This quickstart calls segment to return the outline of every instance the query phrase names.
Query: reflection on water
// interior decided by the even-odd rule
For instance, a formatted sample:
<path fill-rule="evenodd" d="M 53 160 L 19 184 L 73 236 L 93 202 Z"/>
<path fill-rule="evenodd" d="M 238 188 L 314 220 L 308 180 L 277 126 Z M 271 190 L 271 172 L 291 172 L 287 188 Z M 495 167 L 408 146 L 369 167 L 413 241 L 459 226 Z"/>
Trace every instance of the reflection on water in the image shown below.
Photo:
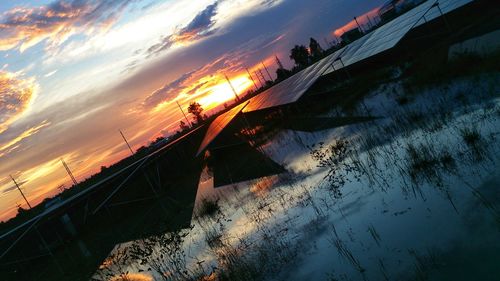
<path fill-rule="evenodd" d="M 494 280 L 500 270 L 494 263 L 500 259 L 500 242 L 497 237 L 500 227 L 499 202 L 500 171 L 498 167 L 500 143 L 500 101 L 494 95 L 497 89 L 484 90 L 489 79 L 478 81 L 464 81 L 444 89 L 438 86 L 426 90 L 409 104 L 398 105 L 391 89 L 399 86 L 391 84 L 375 91 L 364 103 L 374 115 L 387 117 L 367 124 L 360 124 L 313 133 L 281 131 L 262 147 L 266 154 L 287 169 L 286 173 L 216 188 L 206 169 L 196 195 L 195 210 L 199 210 L 203 204 L 213 210 L 202 215 L 195 211 L 191 228 L 180 232 L 134 242 L 124 248 L 140 249 L 145 256 L 126 262 L 121 270 L 133 272 L 143 271 L 159 280 L 398 280 Z M 470 91 L 467 102 L 457 98 L 465 83 Z"/>
<path fill-rule="evenodd" d="M 151 281 L 154 279 L 150 276 L 145 274 L 135 273 L 131 273 L 121 276 L 114 277 L 110 280 L 113 281 Z"/>

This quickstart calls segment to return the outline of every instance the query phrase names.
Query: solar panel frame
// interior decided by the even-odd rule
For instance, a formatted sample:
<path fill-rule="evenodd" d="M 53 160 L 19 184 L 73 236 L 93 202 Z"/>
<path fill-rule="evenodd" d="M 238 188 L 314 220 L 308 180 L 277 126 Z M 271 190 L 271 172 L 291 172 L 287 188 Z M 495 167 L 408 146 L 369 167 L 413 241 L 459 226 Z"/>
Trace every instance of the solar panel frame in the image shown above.
<path fill-rule="evenodd" d="M 250 112 L 295 102 L 304 94 L 329 67 L 331 67 L 335 53 L 334 53 L 297 73 L 276 85 L 268 89 L 262 93 L 250 99 L 250 103 L 244 110 L 244 112 Z"/>
<path fill-rule="evenodd" d="M 345 59 L 345 65 L 348 66 L 379 53 L 392 48 L 406 35 L 433 4 L 433 2 L 428 1 L 407 12 L 399 17 L 375 30 L 369 34 L 369 39 L 365 41 L 362 47 L 358 49 L 356 53 Z"/>
<path fill-rule="evenodd" d="M 423 24 L 440 16 L 438 8 L 430 8 L 437 2 L 444 14 L 473 1 L 474 0 L 442 0 L 440 1 L 427 1 L 384 25 L 353 42 L 307 68 L 299 72 L 251 99 L 249 105 L 242 110 L 245 113 L 269 108 L 292 103 L 297 101 L 322 75 L 326 75 L 330 73 L 386 51 L 396 46 L 409 31 L 415 27 Z M 422 19 L 425 14 L 426 20 Z"/>
<path fill-rule="evenodd" d="M 197 156 L 207 148 L 224 129 L 249 103 L 249 100 L 243 103 L 222 114 L 215 119 L 210 125 L 198 150 L 196 156 Z"/>
<path fill-rule="evenodd" d="M 341 57 L 343 62 L 335 64 L 335 70 L 351 65 L 355 63 L 383 52 L 396 46 L 408 32 L 414 28 L 424 24 L 441 16 L 438 8 L 432 6 L 438 2 L 443 14 L 446 14 L 473 1 L 474 0 L 442 0 L 440 1 L 429 1 L 425 2 L 397 18 L 375 30 L 367 34 L 361 38 L 346 46 L 348 50 Z M 332 68 L 322 75 L 326 75 L 334 71 Z M 351 45 L 357 46 L 354 49 Z"/>

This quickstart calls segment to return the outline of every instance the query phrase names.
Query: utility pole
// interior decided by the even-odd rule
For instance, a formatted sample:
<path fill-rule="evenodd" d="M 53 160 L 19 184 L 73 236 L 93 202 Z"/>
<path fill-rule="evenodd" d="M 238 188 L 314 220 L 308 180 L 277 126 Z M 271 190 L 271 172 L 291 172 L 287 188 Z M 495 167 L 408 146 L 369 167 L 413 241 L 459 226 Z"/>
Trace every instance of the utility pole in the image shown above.
<path fill-rule="evenodd" d="M 63 165 L 72 181 L 74 185 L 77 185 L 78 183 L 73 175 L 73 174 L 70 169 L 62 157 L 61 159 L 60 159 Z"/>
<path fill-rule="evenodd" d="M 259 76 L 258 72 L 256 71 L 254 71 L 254 73 L 258 80 L 261 87 L 262 88 L 264 84 L 262 82 L 260 77 Z"/>
<path fill-rule="evenodd" d="M 241 101 L 240 100 L 240 99 L 236 91 L 231 82 L 225 73 L 224 75 L 227 81 L 235 96 L 237 102 Z"/>
<path fill-rule="evenodd" d="M 192 124 L 191 123 L 184 112 L 182 108 L 178 102 L 177 100 L 176 103 L 178 106 L 181 112 L 188 123 L 191 128 L 192 126 Z"/>
<path fill-rule="evenodd" d="M 264 75 L 263 74 L 262 70 L 259 68 L 258 71 L 260 73 L 260 77 L 261 75 L 263 82 L 264 80 L 264 85 L 266 85 L 266 79 Z"/>
<path fill-rule="evenodd" d="M 369 26 L 370 24 L 370 29 L 372 29 L 374 27 L 373 22 L 372 22 L 370 17 L 368 16 L 370 15 L 366 15 L 366 16 L 368 20 Z"/>
<path fill-rule="evenodd" d="M 256 90 L 258 90 L 258 87 L 248 68 L 246 68 L 246 70 L 255 87 Z"/>
<path fill-rule="evenodd" d="M 261 63 L 263 66 L 270 79 L 269 81 L 273 81 L 273 80 L 266 66 L 262 61 Z"/>
<path fill-rule="evenodd" d="M 10 175 L 10 176 L 16 187 L 21 194 L 27 204 L 30 210 L 31 208 L 32 210 L 32 207 L 22 191 L 19 185 L 16 181 L 12 175 Z"/>
<path fill-rule="evenodd" d="M 134 152 L 131 147 L 124 135 L 122 131 L 120 129 L 119 131 L 122 137 L 129 149 L 132 155 L 134 155 Z"/>
<path fill-rule="evenodd" d="M 59 272 L 64 275 L 65 274 L 62 268 L 57 260 L 54 255 L 52 251 L 49 247 L 45 239 L 42 235 L 37 226 L 35 225 L 34 224 L 34 228 L 41 241 L 43 246 L 45 247 L 49 254 L 52 258 Z M 25 196 L 20 187 L 12 175 L 10 175 L 10 176 L 12 180 L 24 199 L 30 209 L 32 209 L 32 207 Z M 36 224 L 36 223 L 37 222 L 33 223 Z"/>
<path fill-rule="evenodd" d="M 363 33 L 364 33 L 364 32 L 359 23 L 357 20 L 357 17 L 354 17 L 354 19 L 358 27 L 360 32 Z"/>

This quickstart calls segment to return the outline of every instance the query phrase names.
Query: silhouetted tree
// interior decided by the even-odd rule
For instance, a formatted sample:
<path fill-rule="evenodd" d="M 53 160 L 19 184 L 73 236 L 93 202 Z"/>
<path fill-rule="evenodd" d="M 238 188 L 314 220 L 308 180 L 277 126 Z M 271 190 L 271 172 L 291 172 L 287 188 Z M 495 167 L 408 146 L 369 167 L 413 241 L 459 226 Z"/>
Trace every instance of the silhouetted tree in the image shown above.
<path fill-rule="evenodd" d="M 188 112 L 194 115 L 195 120 L 199 123 L 200 123 L 204 120 L 204 116 L 202 114 L 203 110 L 204 110 L 201 105 L 197 102 L 191 102 L 188 108 Z"/>
<path fill-rule="evenodd" d="M 309 53 L 306 47 L 302 45 L 295 45 L 295 46 L 290 52 L 290 59 L 294 60 L 296 65 L 299 67 L 306 67 L 309 63 Z"/>
<path fill-rule="evenodd" d="M 142 146 L 136 150 L 136 153 L 139 154 L 146 154 L 148 150 L 148 148 L 147 147 L 143 145 L 144 146 Z"/>
<path fill-rule="evenodd" d="M 277 80 L 277 81 L 281 81 L 289 77 L 292 73 L 291 71 L 284 68 L 279 68 L 276 70 Z"/>
<path fill-rule="evenodd" d="M 310 38 L 309 50 L 310 52 L 311 57 L 313 60 L 317 60 L 321 58 L 323 54 L 323 50 L 320 45 L 314 38 Z"/>
<path fill-rule="evenodd" d="M 179 126 L 181 131 L 184 131 L 189 129 L 189 127 L 185 122 L 181 120 Z"/>

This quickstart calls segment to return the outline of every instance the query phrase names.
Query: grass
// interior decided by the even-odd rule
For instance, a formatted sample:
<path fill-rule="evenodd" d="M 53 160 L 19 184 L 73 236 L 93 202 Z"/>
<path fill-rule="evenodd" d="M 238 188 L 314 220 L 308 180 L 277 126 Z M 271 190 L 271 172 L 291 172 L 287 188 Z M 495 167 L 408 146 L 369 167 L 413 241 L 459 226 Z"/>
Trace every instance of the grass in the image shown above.
<path fill-rule="evenodd" d="M 209 200 L 205 198 L 203 199 L 202 199 L 199 207 L 197 211 L 197 216 L 200 217 L 212 217 L 216 215 L 220 210 L 220 207 L 217 200 Z"/>
<path fill-rule="evenodd" d="M 460 130 L 460 134 L 462 138 L 462 139 L 466 145 L 472 148 L 474 148 L 478 146 L 481 140 L 481 135 L 477 128 L 464 128 Z"/>
<path fill-rule="evenodd" d="M 354 175 L 354 178 L 359 180 L 360 174 L 358 167 L 351 162 L 346 160 L 352 155 L 352 150 L 348 141 L 344 139 L 339 139 L 327 146 L 320 142 L 318 147 L 315 146 L 309 147 L 310 151 L 310 155 L 317 163 L 317 168 L 327 168 L 328 172 L 323 179 L 328 181 L 330 191 L 334 198 L 341 198 L 342 196 L 341 188 L 350 180 L 348 176 L 350 174 Z"/>
<path fill-rule="evenodd" d="M 438 183 L 441 179 L 441 170 L 450 170 L 454 168 L 455 160 L 450 152 L 446 148 L 439 152 L 436 152 L 435 148 L 428 145 L 422 144 L 416 145 L 412 144 L 408 144 L 406 148 L 408 160 L 409 161 L 408 172 L 414 182 L 417 182 L 422 179 L 428 180 L 430 182 Z"/>

